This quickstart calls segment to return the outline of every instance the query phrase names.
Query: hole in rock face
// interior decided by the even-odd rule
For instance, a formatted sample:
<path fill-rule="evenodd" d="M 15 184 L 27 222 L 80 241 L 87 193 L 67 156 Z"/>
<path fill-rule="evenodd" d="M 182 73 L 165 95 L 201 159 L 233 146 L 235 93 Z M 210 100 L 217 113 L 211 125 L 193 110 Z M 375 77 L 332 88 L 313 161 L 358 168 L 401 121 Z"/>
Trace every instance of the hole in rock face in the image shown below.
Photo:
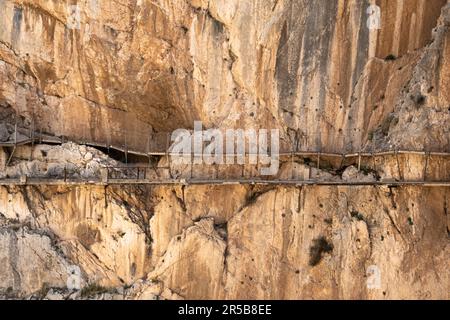
<path fill-rule="evenodd" d="M 426 96 L 425 96 L 420 93 L 416 95 L 411 95 L 410 97 L 416 105 L 416 107 L 418 107 L 424 105 L 426 101 Z"/>
<path fill-rule="evenodd" d="M 228 235 L 227 224 L 225 221 L 224 223 L 216 224 L 215 223 L 214 228 L 220 237 L 225 241 L 227 241 Z"/>

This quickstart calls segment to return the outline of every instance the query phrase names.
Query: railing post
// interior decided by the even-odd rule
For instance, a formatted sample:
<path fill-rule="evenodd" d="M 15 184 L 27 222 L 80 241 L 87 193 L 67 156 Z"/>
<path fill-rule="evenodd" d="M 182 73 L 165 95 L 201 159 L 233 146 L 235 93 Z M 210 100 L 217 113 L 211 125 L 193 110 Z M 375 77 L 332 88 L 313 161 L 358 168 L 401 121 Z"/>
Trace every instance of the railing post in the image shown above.
<path fill-rule="evenodd" d="M 320 167 L 320 157 L 321 153 L 319 152 L 317 152 L 317 168 L 319 171 Z"/>
<path fill-rule="evenodd" d="M 147 140 L 147 153 L 146 151 L 148 158 L 148 163 L 150 167 L 151 162 L 151 158 L 150 153 L 151 155 L 150 148 L 150 135 L 148 135 Z"/>
<path fill-rule="evenodd" d="M 125 131 L 125 163 L 128 164 L 128 150 L 127 139 L 127 135 Z"/>
<path fill-rule="evenodd" d="M 34 118 L 32 118 L 30 128 L 30 134 L 31 146 L 29 160 L 30 162 L 32 159 L 34 144 Z"/>
<path fill-rule="evenodd" d="M 429 152 L 426 152 L 425 155 L 426 156 L 425 163 L 424 171 L 423 176 L 423 182 L 426 182 L 427 178 L 427 170 L 430 154 Z"/>
<path fill-rule="evenodd" d="M 21 185 L 26 185 L 27 183 L 27 175 L 21 175 L 19 179 Z"/>
<path fill-rule="evenodd" d="M 17 134 L 18 128 L 17 121 L 16 119 L 15 127 L 14 142 L 15 146 L 17 146 Z"/>
<path fill-rule="evenodd" d="M 35 124 L 34 119 L 33 117 L 32 122 L 31 138 L 32 147 L 34 147 L 34 143 L 35 129 Z"/>
<path fill-rule="evenodd" d="M 171 134 L 167 133 L 166 140 L 166 154 L 170 153 L 169 152 L 170 144 L 170 139 L 171 141 L 170 136 L 170 135 Z"/>
<path fill-rule="evenodd" d="M 294 152 L 295 151 L 291 152 L 291 180 L 295 179 L 294 178 Z"/>
<path fill-rule="evenodd" d="M 342 157 L 339 169 L 343 169 L 342 168 L 345 162 L 345 152 L 344 154 L 343 152 Z"/>
<path fill-rule="evenodd" d="M 358 154 L 358 171 L 361 171 L 361 150 Z"/>
<path fill-rule="evenodd" d="M 400 168 L 400 164 L 398 155 L 398 151 L 396 148 L 395 153 L 395 154 L 397 165 L 398 173 L 400 181 L 404 181 L 404 177 L 402 175 Z"/>
<path fill-rule="evenodd" d="M 108 184 L 108 181 L 110 177 L 109 167 L 106 167 L 101 169 L 101 179 L 102 183 L 107 184 Z"/>
<path fill-rule="evenodd" d="M 169 174 L 170 179 L 174 178 L 173 177 L 172 178 L 171 163 L 170 149 L 169 151 L 170 147 L 170 135 L 168 132 L 166 135 L 166 145 L 165 152 L 168 164 L 168 168 Z"/>
<path fill-rule="evenodd" d="M 373 152 L 371 152 L 371 156 L 373 164 L 373 166 L 372 170 L 376 171 L 376 164 L 375 157 Z"/>

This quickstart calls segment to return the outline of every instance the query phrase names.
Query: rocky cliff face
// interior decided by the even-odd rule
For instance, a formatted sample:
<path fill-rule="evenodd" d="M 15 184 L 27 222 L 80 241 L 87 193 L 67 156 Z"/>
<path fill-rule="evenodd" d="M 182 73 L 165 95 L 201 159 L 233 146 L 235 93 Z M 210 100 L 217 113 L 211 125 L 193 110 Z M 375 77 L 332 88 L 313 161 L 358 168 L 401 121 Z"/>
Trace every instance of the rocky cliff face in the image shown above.
<path fill-rule="evenodd" d="M 150 135 L 168 133 L 177 128 L 192 128 L 194 120 L 201 120 L 206 128 L 279 128 L 285 149 L 319 150 L 337 153 L 401 149 L 450 152 L 450 4 L 445 0 L 379 0 L 375 1 L 329 0 L 154 0 L 86 1 L 0 0 L 0 140 L 9 135 L 14 122 L 74 140 L 113 144 L 148 152 Z M 357 298 L 448 298 L 449 211 L 449 187 L 311 187 L 191 186 L 182 187 L 0 186 L 0 296 L 11 297 L 83 298 L 89 296 L 108 298 Z M 18 148 L 11 159 L 9 152 L 0 152 L 0 177 L 52 175 L 69 166 L 75 176 L 90 178 L 103 165 L 118 165 L 117 161 L 98 151 L 68 143 L 60 147 L 42 145 Z M 361 174 L 366 179 L 400 178 L 423 179 L 425 165 L 429 179 L 448 180 L 448 159 L 411 156 L 381 158 L 363 164 L 372 174 L 354 172 L 354 166 L 343 172 L 325 172 L 299 160 L 294 169 L 282 162 L 282 172 L 302 172 L 335 181 Z M 93 290 L 75 294 L 64 289 L 73 266 L 79 267 L 82 285 Z M 380 30 L 370 30 L 367 26 L 369 4 L 377 4 L 381 10 Z M 369 285 L 375 273 L 382 275 L 376 290 Z"/>
<path fill-rule="evenodd" d="M 288 144 L 298 141 L 306 147 L 338 150 L 377 146 L 377 141 L 371 141 L 374 132 L 381 127 L 381 137 L 398 147 L 449 146 L 448 109 L 449 101 L 444 89 L 449 81 L 446 60 L 448 48 L 448 7 L 442 13 L 446 0 L 377 1 L 381 9 L 381 30 L 370 31 L 367 27 L 369 1 L 238 1 L 206 0 L 138 1 L 11 1 L 2 0 L 0 4 L 4 17 L 0 23 L 1 92 L 0 101 L 3 106 L 11 106 L 27 121 L 34 121 L 38 128 L 76 138 L 103 142 L 111 141 L 143 149 L 142 139 L 152 132 L 170 132 L 174 129 L 193 127 L 193 120 L 202 120 L 207 127 L 249 127 L 280 128 Z M 68 5 L 78 5 L 80 24 L 69 23 L 72 16 Z M 406 127 L 411 128 L 410 140 L 401 135 Z M 432 128 L 426 127 L 425 122 L 433 124 Z"/>
<path fill-rule="evenodd" d="M 449 189 L 410 187 L 401 188 L 367 187 L 316 187 L 256 188 L 240 186 L 169 187 L 131 189 L 80 187 L 29 187 L 1 188 L 2 225 L 0 235 L 2 288 L 10 294 L 25 296 L 38 292 L 45 287 L 65 287 L 71 264 L 80 266 L 83 280 L 109 288 L 127 285 L 146 279 L 140 286 L 145 298 L 165 297 L 169 294 L 184 298 L 276 299 L 321 298 L 365 299 L 397 298 L 445 298 L 448 293 L 448 217 Z M 379 289 L 371 289 L 367 285 L 370 267 L 375 265 L 381 276 Z M 210 203 L 211 196 L 218 200 Z"/>

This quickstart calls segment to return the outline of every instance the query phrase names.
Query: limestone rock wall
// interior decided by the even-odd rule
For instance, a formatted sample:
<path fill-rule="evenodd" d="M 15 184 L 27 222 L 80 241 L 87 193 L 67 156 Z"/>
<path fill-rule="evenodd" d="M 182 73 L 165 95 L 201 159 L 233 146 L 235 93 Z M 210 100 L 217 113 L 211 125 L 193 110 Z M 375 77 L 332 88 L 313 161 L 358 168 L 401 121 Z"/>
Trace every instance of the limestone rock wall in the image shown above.
<path fill-rule="evenodd" d="M 206 128 L 280 128 L 283 147 L 344 153 L 379 150 L 408 149 L 450 152 L 449 40 L 450 2 L 445 0 L 151 0 L 0 0 L 0 141 L 7 141 L 15 122 L 77 141 L 93 141 L 148 152 L 150 135 L 169 133 L 178 128 L 192 129 L 194 120 L 201 120 Z M 449 215 L 449 187 L 354 187 L 332 186 L 284 187 L 220 185 L 162 187 L 36 186 L 0 186 L 0 297 L 86 298 L 67 290 L 67 279 L 74 267 L 80 268 L 82 285 L 95 289 L 94 298 L 169 298 L 313 299 L 324 298 L 357 299 L 405 298 L 448 299 Z M 426 166 L 428 180 L 449 180 L 449 161 L 442 157 L 426 158 L 417 154 L 363 159 L 364 171 L 358 172 L 354 162 L 342 163 L 323 157 L 321 170 L 313 167 L 306 159 L 281 160 L 280 176 L 312 177 L 329 181 L 389 179 L 423 180 Z M 0 177 L 60 173 L 62 167 L 70 163 L 82 177 L 95 176 L 102 165 L 118 164 L 99 151 L 71 144 L 55 147 L 42 145 L 17 148 L 12 158 L 9 148 L 0 149 Z M 382 11 L 379 31 L 367 28 L 367 7 L 376 3 Z M 223 170 L 199 168 L 201 175 L 242 172 L 242 167 Z M 190 173 L 187 167 L 172 167 L 172 172 L 181 177 Z M 160 157 L 160 165 L 171 166 L 167 158 Z M 114 293 L 100 291 L 98 286 L 114 289 Z M 380 283 L 369 283 L 376 272 Z M 244 168 L 247 175 L 255 168 Z"/>
<path fill-rule="evenodd" d="M 81 267 L 83 283 L 96 283 L 108 287 L 133 286 L 124 297 L 149 298 L 164 295 L 168 298 L 203 299 L 227 298 L 232 299 L 379 299 L 384 298 L 407 299 L 416 298 L 423 299 L 448 298 L 448 231 L 450 227 L 448 218 L 449 188 L 404 187 L 400 188 L 374 187 L 296 187 L 192 186 L 171 188 L 163 187 L 134 190 L 129 188 L 45 187 L 0 188 L 2 228 L 0 240 L 2 265 L 0 291 L 4 294 L 27 296 L 41 290 L 44 285 L 65 290 L 68 275 L 67 268 L 74 265 Z M 380 274 L 379 288 L 368 287 L 367 282 L 375 265 Z M 217 199 L 212 203 L 207 200 L 211 195 Z"/>
<path fill-rule="evenodd" d="M 297 140 L 305 148 L 343 151 L 347 149 L 358 150 L 364 146 L 377 148 L 389 146 L 422 148 L 426 145 L 448 150 L 448 104 L 444 88 L 449 86 L 447 57 L 449 15 L 445 0 L 375 1 L 381 8 L 381 29 L 372 31 L 367 28 L 367 8 L 371 1 L 309 1 L 271 0 L 267 1 L 233 0 L 82 1 L 2 0 L 0 6 L 4 18 L 0 22 L 0 103 L 4 106 L 12 106 L 18 114 L 47 131 L 75 138 L 123 144 L 144 150 L 150 132 L 169 132 L 178 127 L 192 127 L 194 119 L 202 120 L 207 127 L 258 127 L 283 129 L 283 140 L 290 144 Z M 68 5 L 78 5 L 80 23 L 73 25 Z M 417 140 L 417 136 L 401 135 L 406 126 L 425 139 Z M 418 94 L 427 96 L 419 108 L 413 107 Z M 424 69 L 428 76 L 422 77 Z"/>

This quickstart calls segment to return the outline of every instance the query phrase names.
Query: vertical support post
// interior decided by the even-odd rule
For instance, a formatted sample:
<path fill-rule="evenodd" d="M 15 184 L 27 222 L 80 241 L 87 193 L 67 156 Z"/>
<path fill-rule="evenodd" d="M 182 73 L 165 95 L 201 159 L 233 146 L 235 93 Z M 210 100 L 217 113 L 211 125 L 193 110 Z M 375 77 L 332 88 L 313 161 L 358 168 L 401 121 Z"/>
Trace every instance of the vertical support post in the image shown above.
<path fill-rule="evenodd" d="M 320 167 L 320 157 L 321 153 L 319 151 L 317 154 L 317 168 L 319 171 Z"/>
<path fill-rule="evenodd" d="M 358 155 L 358 171 L 361 171 L 361 152 L 359 152 Z"/>
<path fill-rule="evenodd" d="M 34 119 L 33 117 L 32 122 L 31 138 L 32 148 L 34 145 L 34 141 L 35 137 L 34 139 L 35 133 L 35 124 Z"/>
<path fill-rule="evenodd" d="M 149 167 L 151 164 L 150 149 L 150 135 L 148 135 L 147 140 L 147 149 L 148 163 Z"/>
<path fill-rule="evenodd" d="M 172 180 L 171 163 L 170 154 L 169 150 L 170 142 L 170 138 L 169 134 L 166 135 L 165 152 L 168 164 L 169 176 Z"/>
<path fill-rule="evenodd" d="M 170 142 L 170 136 L 171 135 L 167 134 L 166 139 L 166 151 L 167 155 L 169 154 Z"/>
<path fill-rule="evenodd" d="M 33 153 L 34 143 L 34 119 L 33 117 L 31 121 L 30 132 L 30 136 L 31 144 L 29 160 L 31 161 Z"/>
<path fill-rule="evenodd" d="M 14 139 L 15 141 L 13 149 L 6 163 L 6 166 L 8 166 L 13 157 L 14 154 L 17 146 L 17 121 L 16 119 L 15 132 L 15 137 Z"/>
<path fill-rule="evenodd" d="M 373 166 L 372 170 L 376 171 L 376 163 L 374 153 L 371 153 L 372 160 L 373 164 Z"/>
<path fill-rule="evenodd" d="M 218 180 L 219 178 L 219 164 L 215 163 L 215 179 Z"/>
<path fill-rule="evenodd" d="M 404 180 L 404 176 L 403 178 L 400 168 L 400 164 L 398 154 L 398 150 L 395 150 L 395 154 L 397 165 L 397 169 L 399 177 L 399 178 L 402 182 Z"/>
<path fill-rule="evenodd" d="M 291 154 L 291 180 L 294 180 L 294 151 L 292 151 Z"/>
<path fill-rule="evenodd" d="M 125 151 L 125 163 L 128 164 L 128 148 L 127 139 L 127 135 L 125 132 L 125 149 L 124 147 Z"/>
<path fill-rule="evenodd" d="M 85 126 L 83 124 L 83 131 L 81 139 L 81 143 L 79 144 L 83 144 L 81 145 L 85 144 L 85 140 L 86 130 Z"/>
<path fill-rule="evenodd" d="M 67 180 L 67 167 L 65 164 L 64 169 L 64 182 L 68 181 Z"/>
<path fill-rule="evenodd" d="M 18 128 L 17 121 L 16 119 L 15 127 L 14 142 L 16 148 L 17 145 L 17 134 Z"/>
<path fill-rule="evenodd" d="M 106 186 L 108 183 L 109 177 L 110 179 L 110 174 L 109 167 L 106 167 L 101 169 L 101 182 Z M 105 190 L 106 192 L 106 189 Z"/>
<path fill-rule="evenodd" d="M 343 152 L 340 165 L 339 169 L 342 169 L 343 166 L 345 161 L 345 155 Z"/>
<path fill-rule="evenodd" d="M 426 182 L 427 178 L 427 169 L 429 161 L 430 153 L 428 152 L 426 152 L 425 157 L 426 155 L 425 164 L 423 176 L 423 182 Z"/>

